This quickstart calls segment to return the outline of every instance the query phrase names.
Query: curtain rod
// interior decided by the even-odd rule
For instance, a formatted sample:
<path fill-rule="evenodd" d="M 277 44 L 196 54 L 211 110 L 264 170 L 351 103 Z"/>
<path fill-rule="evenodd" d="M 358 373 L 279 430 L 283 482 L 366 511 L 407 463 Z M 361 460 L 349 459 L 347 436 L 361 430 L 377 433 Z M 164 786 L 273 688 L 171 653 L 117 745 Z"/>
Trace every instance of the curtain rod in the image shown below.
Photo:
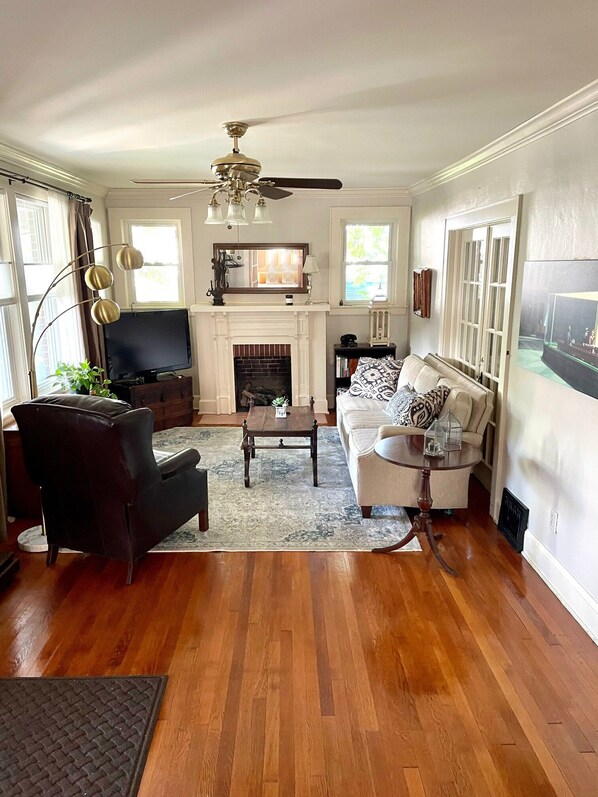
<path fill-rule="evenodd" d="M 48 190 L 53 190 L 64 194 L 71 198 L 87 203 L 91 203 L 91 198 L 83 196 L 71 191 L 37 180 L 28 177 L 20 174 L 0 169 L 0 176 L 8 178 L 10 185 L 13 181 L 28 184 Z"/>

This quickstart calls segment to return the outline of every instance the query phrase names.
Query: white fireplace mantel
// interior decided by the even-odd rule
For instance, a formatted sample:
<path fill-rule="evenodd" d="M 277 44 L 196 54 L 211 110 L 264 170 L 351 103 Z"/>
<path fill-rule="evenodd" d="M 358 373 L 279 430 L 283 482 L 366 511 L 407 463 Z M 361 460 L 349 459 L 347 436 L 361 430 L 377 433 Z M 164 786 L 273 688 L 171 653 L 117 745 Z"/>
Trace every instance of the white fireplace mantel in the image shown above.
<path fill-rule="evenodd" d="M 326 395 L 326 314 L 331 310 L 328 304 L 295 305 L 235 304 L 220 306 L 208 304 L 195 304 L 190 308 L 200 389 L 199 409 L 201 413 L 229 414 L 236 411 L 234 381 L 233 346 L 237 344 L 289 344 L 291 349 L 292 401 L 296 406 L 309 405 L 310 396 L 314 397 L 314 410 L 322 414 L 328 411 Z"/>

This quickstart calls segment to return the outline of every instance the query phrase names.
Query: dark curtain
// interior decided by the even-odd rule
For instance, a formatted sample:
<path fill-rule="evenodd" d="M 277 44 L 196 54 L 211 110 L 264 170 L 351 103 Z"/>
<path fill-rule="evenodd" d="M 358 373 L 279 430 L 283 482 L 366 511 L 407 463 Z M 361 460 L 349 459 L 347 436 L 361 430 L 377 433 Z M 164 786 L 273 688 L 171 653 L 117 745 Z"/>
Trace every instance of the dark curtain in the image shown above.
<path fill-rule="evenodd" d="M 71 243 L 72 255 L 73 259 L 93 249 L 94 245 L 91 224 L 92 207 L 81 200 L 71 199 L 69 203 L 69 228 Z M 89 311 L 90 305 L 86 304 L 80 307 L 81 318 L 86 356 L 92 365 L 105 367 L 103 343 L 101 329 L 92 319 Z M 84 279 L 85 269 L 75 272 L 78 301 L 89 299 L 93 295 L 85 283 Z M 94 253 L 81 257 L 77 262 L 77 266 L 88 265 L 94 262 Z"/>

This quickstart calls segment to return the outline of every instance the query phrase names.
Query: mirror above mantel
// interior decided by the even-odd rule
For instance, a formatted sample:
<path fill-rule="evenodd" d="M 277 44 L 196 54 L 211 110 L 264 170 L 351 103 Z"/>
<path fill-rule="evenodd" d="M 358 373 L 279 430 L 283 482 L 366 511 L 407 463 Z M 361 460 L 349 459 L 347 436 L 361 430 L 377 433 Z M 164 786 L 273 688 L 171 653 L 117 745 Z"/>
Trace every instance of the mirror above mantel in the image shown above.
<path fill-rule="evenodd" d="M 245 243 L 241 244 L 215 243 L 213 247 L 213 258 L 218 261 L 224 251 L 237 267 L 230 266 L 227 270 L 226 278 L 228 283 L 227 294 L 257 294 L 266 295 L 280 293 L 284 294 L 307 293 L 307 279 L 302 270 L 305 259 L 309 252 L 309 245 L 304 243 Z"/>

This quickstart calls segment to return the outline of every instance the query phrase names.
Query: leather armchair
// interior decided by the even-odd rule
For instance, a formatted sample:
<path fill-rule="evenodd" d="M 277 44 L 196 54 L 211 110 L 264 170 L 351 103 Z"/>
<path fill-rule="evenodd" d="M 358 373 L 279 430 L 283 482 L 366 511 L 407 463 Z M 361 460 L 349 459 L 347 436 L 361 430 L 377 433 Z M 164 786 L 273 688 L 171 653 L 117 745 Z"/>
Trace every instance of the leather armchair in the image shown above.
<path fill-rule="evenodd" d="M 31 480 L 40 487 L 44 520 L 49 546 L 46 565 L 54 564 L 60 546 L 128 562 L 127 584 L 131 584 L 135 564 L 141 556 L 195 515 L 199 515 L 200 531 L 208 530 L 208 504 L 207 471 L 196 467 L 201 457 L 195 449 L 187 449 L 156 462 L 152 449 L 153 413 L 146 408 L 132 410 L 126 402 L 98 397 L 66 394 L 40 397 L 11 408 L 21 434 L 25 463 Z"/>

